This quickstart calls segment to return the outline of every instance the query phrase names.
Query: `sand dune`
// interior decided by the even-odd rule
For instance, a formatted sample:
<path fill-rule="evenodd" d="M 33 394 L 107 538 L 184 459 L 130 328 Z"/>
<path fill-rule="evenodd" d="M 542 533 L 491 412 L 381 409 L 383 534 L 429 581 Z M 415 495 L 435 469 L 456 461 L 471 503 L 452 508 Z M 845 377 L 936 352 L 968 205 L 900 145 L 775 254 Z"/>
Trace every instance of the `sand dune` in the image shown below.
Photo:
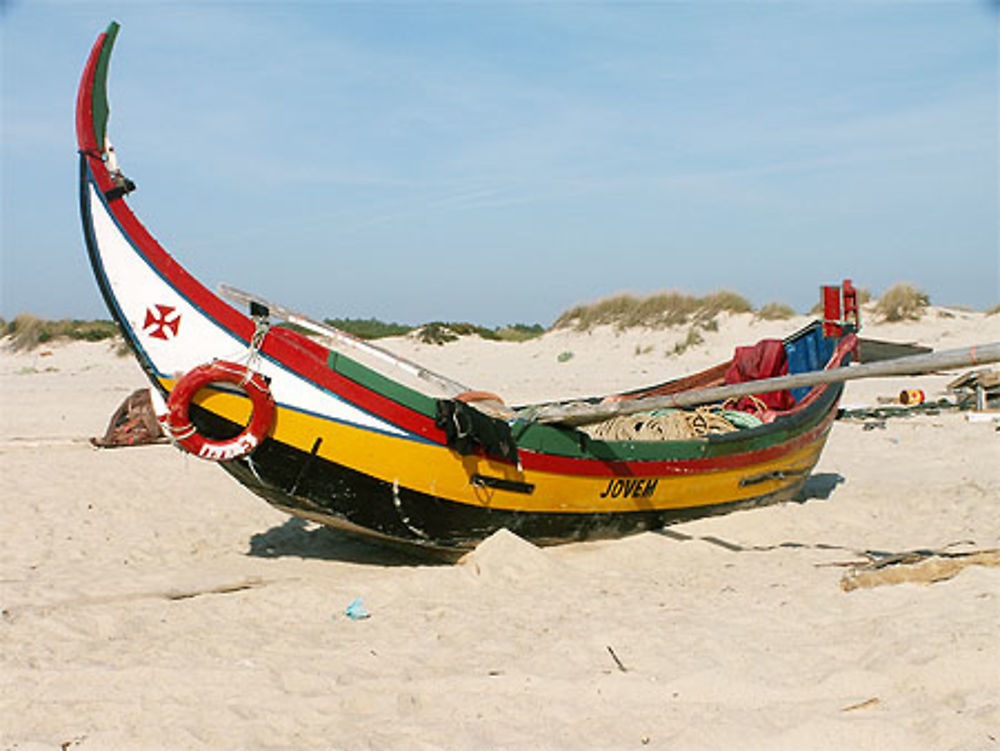
<path fill-rule="evenodd" d="M 290 519 L 249 494 L 215 467 L 163 446 L 101 451 L 88 445 L 123 398 L 145 381 L 132 359 L 115 357 L 106 344 L 74 344 L 0 356 L 0 505 L 5 542 L 0 551 L 0 749 L 886 749 L 986 749 L 1000 747 L 1000 568 L 973 564 L 936 583 L 908 582 L 844 591 L 841 579 L 871 551 L 985 551 L 1000 548 L 1000 432 L 955 413 L 890 420 L 881 429 L 838 422 L 802 502 L 739 512 L 620 540 L 541 549 L 501 531 L 453 566 L 420 561 Z M 680 357 L 672 353 L 687 331 L 557 332 L 517 345 L 468 338 L 439 348 L 399 338 L 386 346 L 512 402 L 630 389 L 729 358 L 734 345 L 787 332 L 799 322 L 765 322 L 734 315 Z M 946 348 L 1000 339 L 1000 317 L 934 308 L 922 322 L 867 326 L 865 335 Z M 844 402 L 864 405 L 908 387 L 938 397 L 949 375 L 850 383 Z M 371 617 L 352 621 L 344 609 L 358 597 Z"/>

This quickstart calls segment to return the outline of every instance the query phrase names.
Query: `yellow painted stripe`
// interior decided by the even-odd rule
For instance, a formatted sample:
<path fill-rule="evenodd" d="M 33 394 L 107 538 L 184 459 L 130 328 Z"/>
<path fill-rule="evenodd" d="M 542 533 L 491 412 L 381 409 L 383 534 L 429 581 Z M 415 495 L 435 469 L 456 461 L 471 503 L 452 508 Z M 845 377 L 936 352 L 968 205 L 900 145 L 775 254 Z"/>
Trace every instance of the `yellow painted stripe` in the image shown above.
<path fill-rule="evenodd" d="M 676 509 L 733 502 L 776 492 L 796 482 L 815 465 L 827 437 L 825 432 L 808 444 L 778 458 L 745 467 L 687 474 L 642 478 L 642 485 L 632 484 L 630 496 L 609 494 L 609 477 L 577 476 L 530 470 L 520 471 L 510 465 L 475 456 L 461 456 L 447 447 L 395 437 L 339 423 L 279 406 L 272 438 L 309 453 L 318 437 L 322 439 L 318 456 L 354 470 L 415 491 L 474 506 L 535 512 L 597 513 Z M 249 400 L 239 395 L 205 390 L 197 395 L 195 402 L 233 422 L 247 424 L 251 409 Z M 529 494 L 472 486 L 470 479 L 474 473 L 534 485 L 534 492 Z M 778 476 L 741 487 L 739 481 L 780 472 L 792 474 L 786 477 Z"/>

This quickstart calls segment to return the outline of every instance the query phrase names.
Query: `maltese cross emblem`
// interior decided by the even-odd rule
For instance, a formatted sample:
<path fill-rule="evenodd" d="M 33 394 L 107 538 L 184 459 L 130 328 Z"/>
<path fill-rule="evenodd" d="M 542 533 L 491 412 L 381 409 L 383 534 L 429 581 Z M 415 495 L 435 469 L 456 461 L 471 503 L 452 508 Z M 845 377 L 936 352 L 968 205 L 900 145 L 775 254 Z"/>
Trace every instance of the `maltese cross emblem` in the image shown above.
<path fill-rule="evenodd" d="M 150 337 L 167 340 L 177 336 L 181 316 L 172 306 L 156 304 L 154 308 L 147 308 L 143 329 Z"/>

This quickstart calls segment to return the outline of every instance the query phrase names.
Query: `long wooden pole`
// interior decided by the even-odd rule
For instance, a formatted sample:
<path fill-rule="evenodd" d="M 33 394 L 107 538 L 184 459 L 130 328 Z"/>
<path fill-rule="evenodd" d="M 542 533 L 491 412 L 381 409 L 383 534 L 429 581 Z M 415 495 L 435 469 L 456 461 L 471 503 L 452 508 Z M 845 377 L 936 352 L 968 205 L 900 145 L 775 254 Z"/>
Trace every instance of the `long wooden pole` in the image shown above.
<path fill-rule="evenodd" d="M 219 287 L 219 294 L 232 302 L 243 305 L 249 305 L 252 301 L 265 306 L 275 317 L 300 326 L 328 339 L 330 343 L 363 352 L 393 367 L 398 368 L 417 378 L 421 379 L 436 386 L 446 394 L 452 396 L 468 391 L 469 387 L 440 374 L 430 371 L 415 363 L 334 327 L 314 321 L 303 314 L 250 293 L 238 289 L 222 283 Z"/>
<path fill-rule="evenodd" d="M 1000 361 L 1000 341 L 967 347 L 847 367 L 808 372 L 741 383 L 618 402 L 591 404 L 554 404 L 527 408 L 518 415 L 522 418 L 542 423 L 556 423 L 573 426 L 595 423 L 614 417 L 659 409 L 687 407 L 751 395 L 801 387 L 867 378 L 901 375 L 913 375 L 991 363 Z"/>

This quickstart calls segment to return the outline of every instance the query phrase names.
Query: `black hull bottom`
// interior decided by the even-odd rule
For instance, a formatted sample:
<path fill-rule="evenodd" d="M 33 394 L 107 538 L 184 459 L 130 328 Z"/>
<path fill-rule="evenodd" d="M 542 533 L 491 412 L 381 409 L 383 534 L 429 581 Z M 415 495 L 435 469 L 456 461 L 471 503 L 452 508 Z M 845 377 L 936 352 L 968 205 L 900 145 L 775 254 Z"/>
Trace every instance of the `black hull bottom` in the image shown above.
<path fill-rule="evenodd" d="M 796 498 L 808 476 L 779 491 L 740 501 L 685 509 L 590 514 L 526 512 L 470 506 L 391 484 L 272 440 L 267 440 L 248 458 L 221 464 L 237 481 L 279 509 L 303 519 L 388 542 L 422 548 L 429 551 L 462 553 L 503 527 L 536 544 L 547 545 L 586 540 L 613 538 L 658 528 L 673 523 Z"/>

